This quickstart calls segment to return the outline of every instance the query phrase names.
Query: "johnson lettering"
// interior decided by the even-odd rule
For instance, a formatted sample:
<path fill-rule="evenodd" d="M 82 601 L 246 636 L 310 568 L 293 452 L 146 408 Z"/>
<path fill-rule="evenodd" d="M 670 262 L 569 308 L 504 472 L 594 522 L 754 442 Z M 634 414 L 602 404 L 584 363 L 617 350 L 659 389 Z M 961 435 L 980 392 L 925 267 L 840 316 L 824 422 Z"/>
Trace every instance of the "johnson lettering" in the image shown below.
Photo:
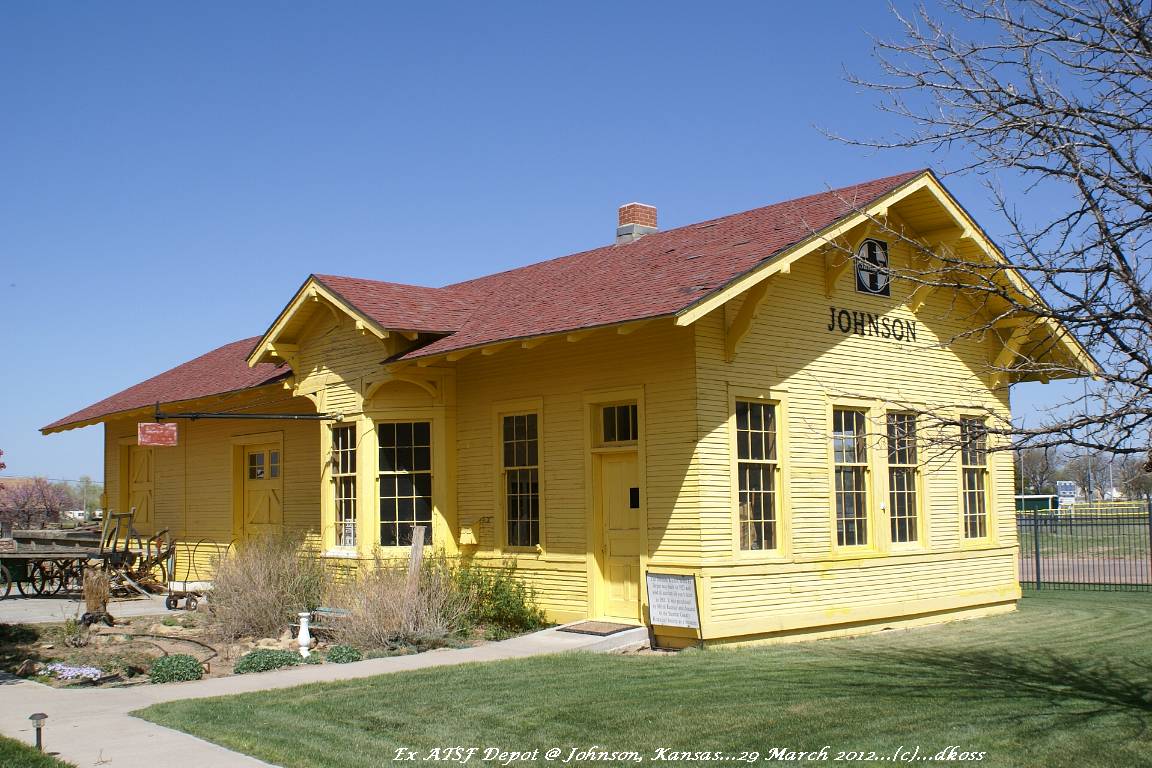
<path fill-rule="evenodd" d="M 909 343 L 917 342 L 917 325 L 916 321 L 887 317 L 867 312 L 852 310 L 830 306 L 830 319 L 827 331 L 888 339 Z"/>

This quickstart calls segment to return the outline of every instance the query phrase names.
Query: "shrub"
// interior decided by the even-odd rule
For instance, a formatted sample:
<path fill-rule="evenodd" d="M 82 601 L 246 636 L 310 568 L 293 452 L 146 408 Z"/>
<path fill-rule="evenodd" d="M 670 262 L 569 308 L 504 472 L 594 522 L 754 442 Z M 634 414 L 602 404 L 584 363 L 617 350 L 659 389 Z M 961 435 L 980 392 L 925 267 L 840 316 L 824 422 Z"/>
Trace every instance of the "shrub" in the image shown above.
<path fill-rule="evenodd" d="M 243 674 L 261 672 L 299 664 L 302 660 L 299 654 L 293 651 L 272 649 L 256 649 L 240 657 L 234 666 L 234 674 Z"/>
<path fill-rule="evenodd" d="M 174 654 L 157 659 L 152 665 L 149 674 L 150 682 L 155 683 L 162 683 L 188 681 L 201 679 L 203 672 L 201 664 L 195 657 L 185 654 Z"/>
<path fill-rule="evenodd" d="M 319 665 L 325 663 L 324 658 L 318 653 L 313 652 L 307 657 L 302 657 L 301 662 L 302 664 L 311 665 Z"/>
<path fill-rule="evenodd" d="M 471 593 L 462 587 L 453 567 L 443 555 L 439 554 L 424 561 L 414 579 L 409 577 L 409 567 L 407 561 L 376 558 L 370 566 L 362 568 L 352 581 L 336 586 L 330 594 L 330 603 L 347 610 L 348 614 L 334 623 L 333 634 L 338 643 L 364 649 L 389 651 L 404 648 L 426 649 L 448 645 L 468 628 L 472 601 Z"/>
<path fill-rule="evenodd" d="M 327 654 L 327 661 L 333 663 L 341 664 L 361 661 L 363 657 L 362 653 L 354 647 L 346 645 L 334 645 L 329 650 Z"/>
<path fill-rule="evenodd" d="M 242 636 L 276 637 L 295 619 L 297 612 L 314 609 L 320 605 L 325 585 L 325 569 L 321 559 L 304 550 L 302 535 L 283 535 L 279 536 L 262 536 L 248 541 L 232 555 L 217 561 L 209 603 L 215 618 L 215 632 L 224 640 L 233 640 Z"/>
<path fill-rule="evenodd" d="M 514 564 L 507 562 L 498 568 L 471 565 L 457 571 L 457 578 L 462 588 L 473 595 L 470 618 L 474 623 L 487 627 L 490 632 L 498 636 L 538 629 L 547 624 L 544 612 L 537 606 L 535 589 L 516 576 Z"/>

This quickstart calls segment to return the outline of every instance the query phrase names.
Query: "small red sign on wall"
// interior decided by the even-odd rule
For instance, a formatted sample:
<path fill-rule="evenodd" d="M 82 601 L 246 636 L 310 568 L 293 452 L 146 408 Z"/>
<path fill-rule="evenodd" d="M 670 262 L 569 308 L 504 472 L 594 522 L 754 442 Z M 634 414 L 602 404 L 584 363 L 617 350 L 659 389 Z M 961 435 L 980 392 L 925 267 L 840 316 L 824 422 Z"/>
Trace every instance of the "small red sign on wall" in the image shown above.
<path fill-rule="evenodd" d="M 178 431 L 176 423 L 138 423 L 138 445 L 145 446 L 173 447 L 178 445 Z"/>

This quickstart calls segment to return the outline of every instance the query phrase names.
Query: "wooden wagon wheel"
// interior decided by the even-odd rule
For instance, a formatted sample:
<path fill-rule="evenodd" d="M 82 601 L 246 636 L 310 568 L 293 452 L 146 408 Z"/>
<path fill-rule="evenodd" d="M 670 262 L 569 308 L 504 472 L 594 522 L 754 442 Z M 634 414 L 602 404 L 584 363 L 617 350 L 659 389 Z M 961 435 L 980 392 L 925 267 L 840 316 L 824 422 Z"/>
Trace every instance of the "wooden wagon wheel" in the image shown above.
<path fill-rule="evenodd" d="M 67 591 L 82 591 L 83 587 L 83 566 L 80 561 L 74 560 L 68 561 L 59 561 L 62 573 L 63 590 Z"/>
<path fill-rule="evenodd" d="M 0 564 L 0 599 L 4 599 L 8 597 L 11 591 L 12 585 L 12 578 L 9 570 L 4 565 Z"/>
<path fill-rule="evenodd" d="M 63 589 L 65 582 L 65 574 L 58 562 L 46 560 L 32 565 L 29 574 L 29 582 L 35 594 L 48 596 L 55 595 Z"/>
<path fill-rule="evenodd" d="M 169 574 L 166 560 L 150 561 L 141 560 L 136 563 L 130 574 L 135 581 L 141 584 L 165 586 L 168 582 Z"/>

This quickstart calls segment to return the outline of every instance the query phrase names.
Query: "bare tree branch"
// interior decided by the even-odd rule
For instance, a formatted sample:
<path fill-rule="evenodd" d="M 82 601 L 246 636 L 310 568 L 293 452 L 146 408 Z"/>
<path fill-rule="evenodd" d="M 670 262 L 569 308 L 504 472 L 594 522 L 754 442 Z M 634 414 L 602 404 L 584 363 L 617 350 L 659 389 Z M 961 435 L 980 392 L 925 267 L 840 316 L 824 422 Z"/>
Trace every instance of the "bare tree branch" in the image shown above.
<path fill-rule="evenodd" d="M 910 131 L 890 138 L 837 137 L 865 147 L 949 150 L 966 158 L 955 171 L 984 175 L 991 198 L 1011 234 L 1001 246 L 1008 262 L 996 264 L 978 249 L 940 247 L 889 221 L 874 222 L 920 255 L 911 265 L 892 269 L 895 282 L 948 289 L 961 297 L 951 309 L 972 321 L 964 335 L 1007 341 L 1014 327 L 1031 328 L 1019 356 L 996 370 L 1004 382 L 1072 378 L 1084 372 L 1054 353 L 1060 341 L 1043 332 L 1057 323 L 1070 330 L 1101 365 L 1098 381 L 1027 429 L 990 412 L 989 431 L 1022 449 L 1070 446 L 1113 455 L 1141 455 L 1152 472 L 1152 195 L 1152 3 L 1119 0 L 945 0 L 941 12 L 921 7 L 913 17 L 896 14 L 902 29 L 899 38 L 874 42 L 882 75 L 874 80 L 850 75 L 851 81 L 879 93 L 879 107 L 909 124 Z M 993 182 L 1000 171 L 1017 175 L 1029 188 L 1065 202 L 1049 210 L 1021 215 Z M 1031 292 L 1013 287 L 1012 271 L 1036 288 Z M 940 415 L 941 429 L 958 426 Z"/>

